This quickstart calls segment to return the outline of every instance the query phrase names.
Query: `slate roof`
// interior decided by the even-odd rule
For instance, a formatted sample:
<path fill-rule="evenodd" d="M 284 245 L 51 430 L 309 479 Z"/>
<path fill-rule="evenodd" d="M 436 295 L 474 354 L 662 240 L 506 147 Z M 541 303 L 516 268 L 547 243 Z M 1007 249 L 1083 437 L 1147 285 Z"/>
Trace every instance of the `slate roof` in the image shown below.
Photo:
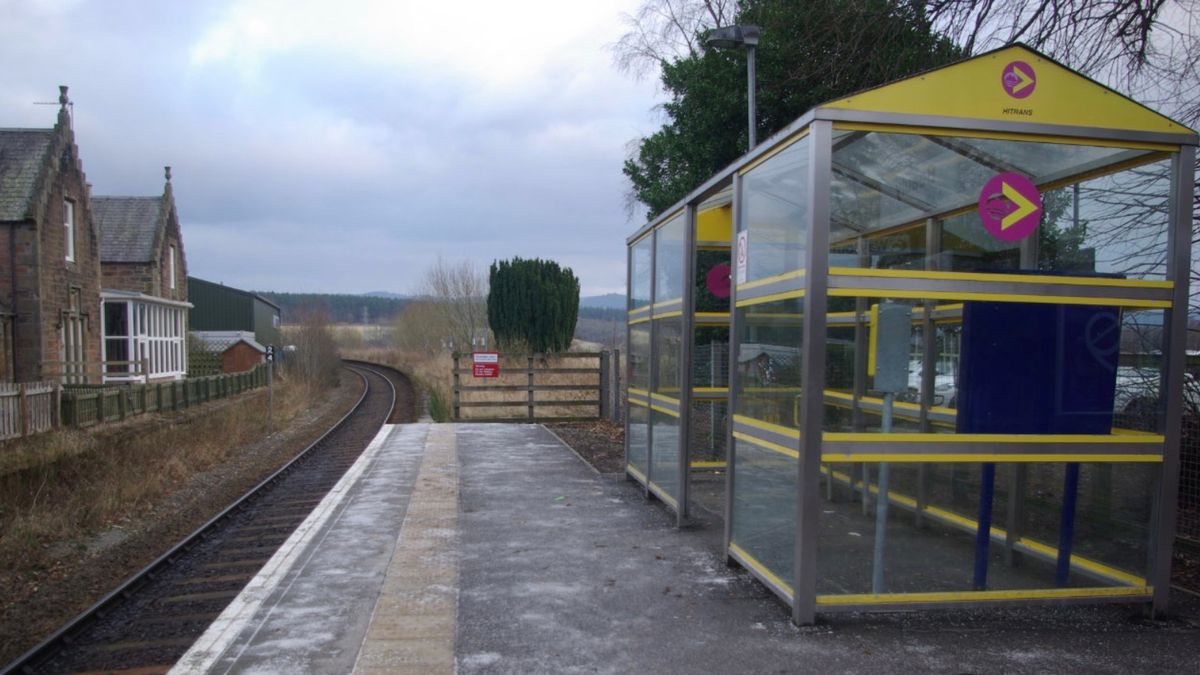
<path fill-rule="evenodd" d="M 102 263 L 136 263 L 149 262 L 156 259 L 155 247 L 157 230 L 164 222 L 162 211 L 164 204 L 164 197 L 111 197 L 93 196 L 90 201 L 93 217 L 100 231 L 100 257 Z"/>
<path fill-rule="evenodd" d="M 54 129 L 0 129 L 0 221 L 21 221 L 32 217 L 33 198 L 53 140 Z"/>

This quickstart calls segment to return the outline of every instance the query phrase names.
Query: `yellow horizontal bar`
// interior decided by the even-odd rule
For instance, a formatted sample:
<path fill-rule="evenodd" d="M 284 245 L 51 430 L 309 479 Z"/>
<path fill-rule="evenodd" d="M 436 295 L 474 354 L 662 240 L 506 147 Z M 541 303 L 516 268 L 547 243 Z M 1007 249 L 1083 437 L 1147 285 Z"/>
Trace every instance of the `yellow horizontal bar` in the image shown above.
<path fill-rule="evenodd" d="M 650 394 L 651 398 L 667 402 L 678 404 L 681 402 L 678 398 L 663 395 L 656 392 Z"/>
<path fill-rule="evenodd" d="M 725 468 L 728 464 L 724 461 L 694 461 L 689 463 L 690 468 Z"/>
<path fill-rule="evenodd" d="M 775 283 L 793 279 L 802 278 L 806 276 L 806 270 L 801 269 L 775 275 L 739 284 L 736 287 L 738 291 L 747 290 Z"/>
<path fill-rule="evenodd" d="M 659 309 L 671 305 L 682 302 L 682 297 L 676 297 L 654 303 L 651 307 L 651 309 Z"/>
<path fill-rule="evenodd" d="M 1038 284 L 1047 284 L 1133 288 L 1171 289 L 1175 286 L 1173 281 L 1139 280 L 1087 277 L 990 273 L 920 270 L 831 267 L 829 271 L 829 276 L 844 276 L 882 278 L 900 278 L 924 280 L 957 280 Z"/>
<path fill-rule="evenodd" d="M 665 492 L 665 490 L 652 481 L 647 482 L 648 489 L 665 502 L 669 504 L 673 507 L 677 508 L 678 504 L 677 500 Z"/>
<path fill-rule="evenodd" d="M 1153 597 L 1153 587 L 1095 587 L 1091 588 L 1069 588 L 946 592 L 873 594 L 818 595 L 815 602 L 819 606 L 844 605 L 916 604 L 929 603 L 998 601 L 1048 599 Z"/>
<path fill-rule="evenodd" d="M 797 429 L 776 424 L 737 414 L 735 414 L 732 420 L 736 423 L 741 423 L 746 425 L 798 439 L 800 438 L 800 431 Z"/>
<path fill-rule="evenodd" d="M 647 304 L 640 307 L 628 310 L 627 314 L 632 316 L 633 315 L 642 313 L 649 312 L 651 308 L 651 306 Z"/>
<path fill-rule="evenodd" d="M 1009 132 L 989 131 L 974 129 L 954 129 L 935 127 L 843 122 L 835 122 L 834 130 L 874 131 L 885 133 L 896 133 L 912 135 L 928 135 L 1046 143 L 1145 150 L 1168 152 L 1179 152 L 1179 146 L 1164 144 L 1132 141 Z"/>
<path fill-rule="evenodd" d="M 1112 444 L 1143 443 L 1148 445 L 1165 443 L 1165 437 L 1160 435 L 1134 436 L 1052 434 L 940 434 L 898 432 L 892 433 L 826 432 L 821 437 L 826 441 L 846 441 L 867 442 L 882 441 L 924 443 L 978 442 L 985 443 L 1021 443 L 1034 442 L 1088 444 Z"/>
<path fill-rule="evenodd" d="M 980 463 L 984 462 L 1043 463 L 1066 462 L 1101 463 L 1162 463 L 1162 455 L 1133 454 L 1007 454 L 985 453 L 972 454 L 959 453 L 821 453 L 822 462 L 867 462 L 918 463 Z"/>
<path fill-rule="evenodd" d="M 729 547 L 737 555 L 738 559 L 775 585 L 784 590 L 790 595 L 794 594 L 793 588 L 779 577 L 773 573 L 761 563 L 753 556 L 737 545 L 736 543 L 730 542 Z"/>
<path fill-rule="evenodd" d="M 793 459 L 799 459 L 799 452 L 778 444 L 735 431 L 733 434 L 734 439 L 742 440 L 765 449 L 778 453 Z"/>
<path fill-rule="evenodd" d="M 806 292 L 803 288 L 791 291 L 787 291 L 743 300 L 739 299 L 736 305 L 738 308 L 779 301 L 806 297 Z"/>
<path fill-rule="evenodd" d="M 1073 554 L 1071 558 L 1071 564 L 1098 574 L 1133 586 L 1146 587 L 1145 579 L 1110 566 Z M 953 512 L 934 506 L 927 505 L 923 510 L 924 514 L 937 520 L 958 525 L 962 529 L 970 531 L 979 529 L 977 521 Z M 1018 538 L 1016 545 L 1038 553 L 1050 559 L 1056 559 L 1059 551 L 1051 546 L 1025 538 Z M 918 504 L 914 498 L 889 489 L 887 496 L 889 501 L 917 510 Z M 821 471 L 839 481 L 852 487 L 856 484 L 861 485 L 861 481 L 856 481 L 846 474 L 822 466 Z M 990 530 L 993 539 L 1006 539 L 1007 531 L 993 524 Z M 877 485 L 870 485 L 869 492 L 878 496 L 879 490 Z"/>
<path fill-rule="evenodd" d="M 694 393 L 714 393 L 712 394 L 728 393 L 728 387 L 694 387 L 693 390 Z"/>
<path fill-rule="evenodd" d="M 1143 308 L 1169 309 L 1172 303 L 1167 300 L 1149 300 L 1095 297 L 1059 296 L 938 291 L 930 290 L 859 289 L 838 288 L 829 290 L 828 295 L 832 297 L 903 298 L 915 299 L 974 300 L 1006 302 L 1023 302 L 1049 304 L 1097 305 Z"/>
<path fill-rule="evenodd" d="M 675 311 L 658 314 L 653 315 L 654 320 L 681 317 L 683 313 L 682 310 L 675 310 Z"/>
<path fill-rule="evenodd" d="M 631 473 L 643 483 L 647 482 L 647 478 L 641 471 L 631 464 L 627 464 L 626 468 L 627 472 Z"/>
<path fill-rule="evenodd" d="M 663 413 L 676 418 L 680 417 L 680 414 L 676 411 L 666 408 L 654 405 L 650 405 L 651 410 Z"/>
<path fill-rule="evenodd" d="M 696 312 L 695 317 L 696 323 L 717 323 L 719 322 L 726 323 L 730 320 L 731 312 Z"/>
<path fill-rule="evenodd" d="M 1129 585 L 1142 588 L 1146 587 L 1146 579 L 1074 554 L 1072 554 L 1070 565 L 1091 571 L 1098 574 L 1123 581 Z M 1057 559 L 1059 549 L 1027 538 L 1021 537 L 1014 544 L 1036 551 L 1052 559 Z"/>
<path fill-rule="evenodd" d="M 636 388 L 630 387 L 627 390 L 629 394 L 642 395 L 640 396 L 648 397 L 650 391 Z"/>

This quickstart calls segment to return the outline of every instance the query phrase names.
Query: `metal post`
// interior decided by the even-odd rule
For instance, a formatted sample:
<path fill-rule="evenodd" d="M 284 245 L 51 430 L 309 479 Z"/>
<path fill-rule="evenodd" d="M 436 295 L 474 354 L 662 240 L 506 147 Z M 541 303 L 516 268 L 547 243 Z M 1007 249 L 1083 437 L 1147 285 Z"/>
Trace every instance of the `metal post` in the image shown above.
<path fill-rule="evenodd" d="M 723 509 L 724 521 L 723 544 L 722 550 L 727 564 L 731 564 L 733 560 L 729 554 L 733 531 L 733 504 L 735 484 L 735 463 L 736 448 L 733 436 L 734 422 L 734 415 L 736 411 L 737 357 L 740 341 L 739 337 L 736 305 L 737 299 L 737 284 L 736 271 L 731 281 L 729 303 L 730 319 L 728 365 L 726 376 L 727 395 L 726 456 L 725 491 Z M 732 182 L 731 208 L 732 218 L 731 236 L 733 240 L 731 248 L 731 263 L 736 259 L 736 249 L 737 235 L 742 226 L 741 207 L 741 190 L 743 183 L 741 175 L 735 173 Z"/>
<path fill-rule="evenodd" d="M 1160 391 L 1165 393 L 1165 440 L 1153 520 L 1149 576 L 1148 583 L 1154 587 L 1152 612 L 1155 617 L 1167 613 L 1171 584 L 1172 549 L 1175 537 L 1180 470 L 1185 353 L 1188 313 L 1192 208 L 1196 146 L 1181 146 L 1173 160 L 1170 214 L 1173 229 L 1170 233 L 1167 278 L 1174 282 L 1171 308 L 1165 312 L 1164 323 L 1165 328 L 1164 363 Z"/>
<path fill-rule="evenodd" d="M 794 555 L 795 584 L 791 618 L 795 624 L 807 625 L 815 622 L 816 602 L 818 518 L 821 507 L 820 481 L 826 365 L 828 272 L 832 167 L 832 122 L 825 120 L 814 120 L 809 129 L 809 200 L 806 217 L 809 227 L 806 264 L 801 382 L 803 386 L 797 483 L 796 528 Z"/>
<path fill-rule="evenodd" d="M 688 204 L 684 211 L 685 238 L 684 243 L 684 280 L 682 301 L 680 367 L 679 379 L 680 393 L 678 422 L 680 429 L 679 436 L 677 487 L 677 526 L 682 527 L 688 516 L 690 465 L 692 392 L 693 372 L 693 351 L 695 339 L 695 288 L 696 230 L 697 210 L 695 204 Z"/>
<path fill-rule="evenodd" d="M 753 150 L 756 145 L 756 102 L 755 93 L 756 63 L 755 59 L 756 49 L 755 45 L 747 43 L 748 95 L 748 124 L 749 128 L 748 139 L 748 151 Z"/>
<path fill-rule="evenodd" d="M 625 343 L 627 347 L 627 352 L 625 368 L 625 384 L 627 388 L 632 378 L 632 360 L 629 356 L 632 352 L 632 332 L 630 322 L 629 313 L 633 308 L 632 267 L 634 243 L 627 245 L 626 256 L 626 286 L 627 292 L 625 326 Z M 624 446 L 625 454 L 623 464 L 626 480 L 629 476 L 628 470 L 629 462 L 630 434 L 630 404 L 628 394 L 626 395 L 623 413 L 624 417 Z M 618 354 L 617 362 L 618 366 L 616 370 L 620 373 L 620 359 Z M 614 389 L 620 392 L 621 386 L 619 381 Z"/>
<path fill-rule="evenodd" d="M 878 495 L 876 499 L 876 512 L 875 533 L 873 545 L 872 592 L 881 595 L 884 591 L 884 556 L 886 536 L 886 527 L 889 503 L 888 494 L 890 474 L 890 467 L 888 462 L 881 462 L 878 479 Z M 884 394 L 881 429 L 883 433 L 890 433 L 892 429 L 892 419 L 895 394 L 889 391 Z"/>
<path fill-rule="evenodd" d="M 273 434 L 273 355 L 268 359 L 267 366 L 268 409 L 267 422 L 267 427 L 268 435 Z"/>

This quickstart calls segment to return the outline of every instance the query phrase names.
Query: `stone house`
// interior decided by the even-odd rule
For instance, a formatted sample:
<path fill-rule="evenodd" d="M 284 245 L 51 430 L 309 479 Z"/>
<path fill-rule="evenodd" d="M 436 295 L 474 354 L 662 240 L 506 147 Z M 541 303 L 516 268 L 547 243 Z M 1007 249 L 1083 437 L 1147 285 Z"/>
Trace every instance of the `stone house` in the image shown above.
<path fill-rule="evenodd" d="M 93 218 L 89 190 L 75 141 L 66 87 L 60 87 L 60 108 L 55 126 L 50 129 L 0 129 L 0 375 L 0 381 L 22 381 L 57 379 L 72 383 L 99 382 L 101 354 L 100 288 L 101 280 L 99 227 Z"/>
<path fill-rule="evenodd" d="M 162 195 L 154 197 L 94 196 L 92 205 L 101 236 L 100 247 L 102 282 L 101 302 L 103 317 L 103 357 L 106 364 L 105 382 L 144 379 L 180 379 L 187 373 L 187 316 L 189 308 L 186 259 L 178 214 L 173 196 L 170 167 L 165 167 L 166 180 Z"/>

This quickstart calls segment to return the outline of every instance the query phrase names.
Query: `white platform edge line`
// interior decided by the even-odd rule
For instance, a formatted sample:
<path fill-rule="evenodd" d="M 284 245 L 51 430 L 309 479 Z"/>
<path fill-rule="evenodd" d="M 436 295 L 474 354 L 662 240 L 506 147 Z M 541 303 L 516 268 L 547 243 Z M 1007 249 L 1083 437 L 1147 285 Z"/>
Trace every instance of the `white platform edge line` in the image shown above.
<path fill-rule="evenodd" d="M 288 574 L 310 542 L 333 515 L 391 435 L 400 425 L 384 425 L 359 458 L 256 575 L 205 632 L 168 672 L 172 675 L 180 675 L 210 672 L 241 633 L 245 630 L 266 600 Z"/>

